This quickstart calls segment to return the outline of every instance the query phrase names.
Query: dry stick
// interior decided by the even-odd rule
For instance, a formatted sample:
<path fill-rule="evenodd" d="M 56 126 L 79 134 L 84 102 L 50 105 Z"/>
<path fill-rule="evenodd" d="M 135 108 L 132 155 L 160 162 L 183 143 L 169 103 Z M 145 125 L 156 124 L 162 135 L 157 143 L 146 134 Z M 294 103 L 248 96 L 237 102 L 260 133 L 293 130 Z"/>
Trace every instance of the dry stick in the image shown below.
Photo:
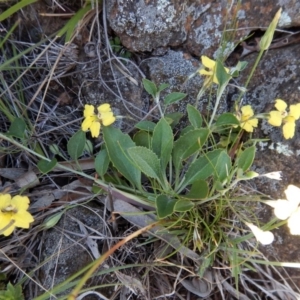
<path fill-rule="evenodd" d="M 150 230 L 154 227 L 158 225 L 160 222 L 156 222 L 140 229 L 131 234 L 119 242 L 115 245 L 108 251 L 105 253 L 95 261 L 93 265 L 89 270 L 83 277 L 68 297 L 67 299 L 70 300 L 75 300 L 78 294 L 86 282 L 93 274 L 102 263 L 119 248 L 129 241 L 143 233 Z"/>

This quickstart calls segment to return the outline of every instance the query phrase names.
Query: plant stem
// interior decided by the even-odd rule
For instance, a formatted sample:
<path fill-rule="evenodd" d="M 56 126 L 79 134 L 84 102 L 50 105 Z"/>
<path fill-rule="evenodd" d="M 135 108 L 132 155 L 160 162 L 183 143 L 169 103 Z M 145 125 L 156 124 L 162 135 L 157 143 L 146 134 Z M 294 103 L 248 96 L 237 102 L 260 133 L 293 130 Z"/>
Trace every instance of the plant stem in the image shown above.
<path fill-rule="evenodd" d="M 216 102 L 214 106 L 213 112 L 211 116 L 209 124 L 208 123 L 208 128 L 211 128 L 212 123 L 215 117 L 217 110 L 219 106 L 220 100 L 225 89 L 227 85 L 228 84 L 224 84 L 221 86 L 219 86 L 217 93 L 217 97 Z"/>
<path fill-rule="evenodd" d="M 257 67 L 259 62 L 260 62 L 262 56 L 264 52 L 264 50 L 260 50 L 260 51 L 257 57 L 253 67 L 252 68 L 249 76 L 246 81 L 244 88 L 245 88 L 245 91 L 241 91 L 241 92 L 237 100 L 236 99 L 236 103 L 240 103 L 239 102 L 244 94 L 245 94 L 247 87 L 251 79 L 252 78 Z"/>

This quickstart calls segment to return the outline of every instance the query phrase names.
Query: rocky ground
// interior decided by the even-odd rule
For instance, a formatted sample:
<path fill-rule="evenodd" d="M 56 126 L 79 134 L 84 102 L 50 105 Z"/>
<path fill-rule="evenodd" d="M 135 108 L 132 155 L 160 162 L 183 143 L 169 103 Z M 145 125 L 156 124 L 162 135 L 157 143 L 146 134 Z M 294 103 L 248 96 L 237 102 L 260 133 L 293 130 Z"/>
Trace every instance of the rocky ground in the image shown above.
<path fill-rule="evenodd" d="M 136 122 L 144 117 L 152 108 L 153 104 L 141 85 L 141 80 L 145 77 L 159 84 L 166 83 L 171 84 L 167 91 L 181 91 L 189 94 L 185 103 L 171 107 L 170 112 L 183 111 L 188 101 L 193 104 L 203 80 L 197 76 L 185 83 L 186 78 L 199 68 L 199 57 L 204 54 L 213 58 L 217 55 L 224 27 L 228 28 L 228 39 L 221 42 L 223 56 L 228 58 L 225 63 L 229 67 L 234 66 L 239 59 L 247 61 L 249 71 L 257 58 L 256 46 L 261 33 L 269 24 L 279 7 L 284 8 L 272 48 L 266 52 L 256 71 L 243 100 L 243 104 L 251 104 L 256 112 L 270 111 L 276 98 L 284 99 L 288 104 L 300 103 L 300 14 L 300 3 L 293 1 L 244 1 L 240 6 L 235 4 L 228 8 L 228 1 L 178 1 L 174 0 L 134 1 L 109 0 L 104 7 L 99 6 L 99 11 L 93 10 L 93 17 L 83 25 L 72 43 L 72 48 L 58 63 L 61 72 L 58 80 L 51 80 L 45 100 L 51 107 L 56 106 L 62 115 L 72 110 L 72 116 L 79 117 L 82 105 L 86 103 L 97 104 L 109 102 L 116 114 L 129 117 L 118 124 L 123 130 L 129 131 Z M 102 206 L 98 205 L 92 209 L 81 207 L 67 214 L 58 224 L 57 228 L 43 234 L 41 252 L 43 258 L 49 257 L 60 249 L 66 249 L 63 254 L 43 266 L 39 275 L 39 281 L 47 289 L 90 262 L 98 253 L 89 252 L 95 245 L 82 246 L 80 242 L 84 236 L 84 231 L 76 219 L 99 233 L 108 230 L 103 224 L 99 225 L 99 216 L 105 215 Z M 252 188 L 275 199 L 283 198 L 285 189 L 289 183 L 300 187 L 300 126 L 297 127 L 295 137 L 291 140 L 284 140 L 280 129 L 272 128 L 265 121 L 255 134 L 257 138 L 268 138 L 268 142 L 260 143 L 253 169 L 260 174 L 275 171 L 282 171 L 282 181 L 276 181 L 265 178 L 260 178 L 254 181 Z M 40 1 L 26 8 L 16 16 L 3 25 L 8 28 L 18 18 L 22 19 L 13 39 L 27 43 L 27 47 L 54 33 L 66 23 L 68 17 L 51 15 L 56 14 L 72 13 L 81 7 L 76 1 L 67 0 L 57 6 L 57 1 Z M 270 260 L 289 262 L 300 262 L 300 237 L 291 235 L 285 226 L 275 229 L 275 242 L 262 250 Z M 239 91 L 234 87 L 230 87 L 222 99 L 219 112 L 231 111 Z M 121 42 L 120 52 L 115 53 L 118 59 L 107 52 L 106 42 L 118 36 Z M 296 288 L 300 286 L 300 270 L 287 268 L 287 272 L 294 282 Z M 272 211 L 264 207 L 258 216 L 267 221 L 272 217 Z M 209 110 L 207 96 L 199 104 L 199 110 L 205 114 Z M 237 78 L 235 84 L 243 86 L 248 74 L 246 70 Z M 96 248 L 106 249 L 110 244 L 98 239 Z M 56 57 L 46 60 L 48 65 L 43 67 L 52 69 Z M 121 59 L 126 51 L 131 53 L 131 62 Z M 123 220 L 120 225 L 125 233 L 129 226 Z M 128 251 L 139 251 L 136 245 L 128 245 Z M 114 278 L 106 278 L 106 283 L 113 282 L 116 277 L 123 282 L 116 273 Z M 239 42 L 249 34 L 253 35 L 243 43 L 235 47 Z M 136 263 L 133 253 L 126 263 Z M 100 27 L 96 28 L 93 18 L 99 18 Z M 112 297 L 114 290 L 109 288 L 107 297 Z M 144 246 L 143 251 L 153 251 L 152 247 Z M 159 117 L 154 111 L 151 116 L 154 120 Z M 39 80 L 43 81 L 43 74 L 39 73 Z M 66 234 L 64 238 L 60 234 L 63 230 Z M 57 44 L 64 45 L 59 38 Z M 235 37 L 231 36 L 234 27 Z M 73 248 L 74 240 L 77 245 Z M 184 290 L 181 295 L 185 297 Z"/>

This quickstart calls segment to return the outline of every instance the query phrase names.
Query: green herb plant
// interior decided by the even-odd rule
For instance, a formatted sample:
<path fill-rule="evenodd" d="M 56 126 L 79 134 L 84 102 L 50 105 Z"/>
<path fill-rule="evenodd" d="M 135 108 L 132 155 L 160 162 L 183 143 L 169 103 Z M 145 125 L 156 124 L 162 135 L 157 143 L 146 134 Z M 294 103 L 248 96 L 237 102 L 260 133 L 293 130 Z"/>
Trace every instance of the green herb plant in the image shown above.
<path fill-rule="evenodd" d="M 255 115 L 250 105 L 240 107 L 240 102 L 236 102 L 235 111 L 218 115 L 219 102 L 231 79 L 245 69 L 246 63 L 240 62 L 230 70 L 219 60 L 214 61 L 203 56 L 202 60 L 203 68 L 197 73 L 206 77 L 194 105 L 186 104 L 186 121 L 183 114 L 177 113 L 168 114 L 168 107 L 184 99 L 186 94 L 174 91 L 163 98 L 160 93 L 170 86 L 163 83 L 158 86 L 147 79 L 143 79 L 143 85 L 156 104 L 160 117 L 158 122 L 145 120 L 135 124 L 136 132 L 130 135 L 111 125 L 116 120 L 108 104 L 99 105 L 96 113 L 91 105 L 85 106 L 83 126 L 68 140 L 67 149 L 70 158 L 78 163 L 69 168 L 58 162 L 56 158 L 48 158 L 15 138 L 22 139 L 27 131 L 23 120 L 18 121 L 2 108 L 3 112 L 12 124 L 7 134 L 0 133 L 2 139 L 37 157 L 39 161 L 37 165 L 43 174 L 49 173 L 54 167 L 94 180 L 95 189 L 113 192 L 123 199 L 145 209 L 141 213 L 156 216 L 152 224 L 145 224 L 144 228 L 132 235 L 132 238 L 155 226 L 159 226 L 160 234 L 166 233 L 177 238 L 181 244 L 173 252 L 179 251 L 181 246 L 201 254 L 198 273 L 201 278 L 207 269 L 217 260 L 228 264 L 238 287 L 238 281 L 243 265 L 248 266 L 253 254 L 240 251 L 239 244 L 255 236 L 260 243 L 265 244 L 272 242 L 273 236 L 269 230 L 277 226 L 276 219 L 262 226 L 255 217 L 255 208 L 249 205 L 245 206 L 246 200 L 239 193 L 240 183 L 250 180 L 258 176 L 251 168 L 256 152 L 256 144 L 259 140 L 249 136 L 258 125 L 258 118 L 269 118 L 268 114 Z M 102 134 L 104 142 L 101 149 L 96 153 L 94 161 L 97 174 L 95 178 L 83 172 L 78 161 L 88 146 L 86 133 L 89 129 L 95 138 Z M 218 85 L 214 109 L 209 117 L 202 115 L 197 106 L 203 92 L 213 84 Z M 78 285 L 67 299 L 75 299 L 86 281 L 107 256 L 107 253 L 94 262 Z M 260 58 L 262 53 L 269 47 L 279 17 L 278 13 L 262 40 Z M 294 106 L 289 116 L 281 117 L 279 127 L 283 119 L 289 117 L 288 121 L 294 125 L 299 118 L 298 113 L 299 107 Z M 244 236 L 245 224 L 253 233 Z M 68 280 L 66 286 L 73 286 L 78 282 Z M 37 299 L 48 299 L 46 292 Z M 55 215 L 54 225 L 62 214 Z M 246 90 L 241 87 L 241 97 Z M 232 234 L 233 227 L 239 235 Z M 123 244 L 119 242 L 113 251 Z M 281 105 L 279 111 L 286 110 Z M 272 118 L 278 123 L 275 114 Z M 63 282 L 58 288 L 62 291 Z"/>

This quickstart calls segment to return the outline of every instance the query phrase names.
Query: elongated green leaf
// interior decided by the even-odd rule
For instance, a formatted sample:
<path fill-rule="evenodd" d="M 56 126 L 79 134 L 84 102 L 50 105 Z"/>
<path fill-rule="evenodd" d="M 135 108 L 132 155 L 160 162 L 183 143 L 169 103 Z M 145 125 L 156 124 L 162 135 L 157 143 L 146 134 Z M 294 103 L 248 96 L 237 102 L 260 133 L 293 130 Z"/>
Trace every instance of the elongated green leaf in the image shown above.
<path fill-rule="evenodd" d="M 81 130 L 79 130 L 72 136 L 68 142 L 67 147 L 67 149 L 68 153 L 73 160 L 77 160 L 83 153 L 85 147 L 86 141 L 86 133 Z"/>
<path fill-rule="evenodd" d="M 251 146 L 243 151 L 239 156 L 237 160 L 238 168 L 241 168 L 244 172 L 248 170 L 251 166 L 255 157 L 255 154 L 256 150 L 255 146 Z"/>
<path fill-rule="evenodd" d="M 176 205 L 177 200 L 172 199 L 168 197 L 165 195 L 159 195 L 158 197 L 157 195 L 155 202 L 156 202 L 157 214 L 160 219 L 164 218 L 171 215 L 174 211 L 175 203 Z"/>
<path fill-rule="evenodd" d="M 155 123 L 150 121 L 144 120 L 145 121 L 141 121 L 136 124 L 135 127 L 141 130 L 148 131 L 152 132 L 154 129 L 156 125 Z"/>
<path fill-rule="evenodd" d="M 127 150 L 132 147 L 136 147 L 134 143 L 128 135 L 123 133 L 118 129 L 111 126 L 103 126 L 103 135 L 106 146 L 110 159 L 113 164 L 124 177 L 137 187 L 140 187 L 141 183 L 141 174 L 140 169 L 136 168 L 128 154 Z"/>
<path fill-rule="evenodd" d="M 220 181 L 221 183 L 227 178 L 230 173 L 232 164 L 231 165 L 231 160 L 227 152 L 223 151 L 222 151 L 219 157 L 215 166 L 215 172 L 214 176 L 216 180 Z"/>
<path fill-rule="evenodd" d="M 178 92 L 174 92 L 169 94 L 165 97 L 164 102 L 166 105 L 174 103 L 179 101 L 186 97 L 187 94 L 182 93 Z"/>
<path fill-rule="evenodd" d="M 191 124 L 195 129 L 200 128 L 201 128 L 203 120 L 202 121 L 202 117 L 199 111 L 193 106 L 189 104 L 187 106 L 188 117 Z"/>
<path fill-rule="evenodd" d="M 216 62 L 216 75 L 218 82 L 220 86 L 221 87 L 227 84 L 231 78 L 231 77 L 227 72 L 222 63 L 218 60 Z"/>
<path fill-rule="evenodd" d="M 151 147 L 151 141 L 152 137 L 150 133 L 145 131 L 140 131 L 136 133 L 133 138 L 134 143 L 138 146 L 142 146 L 147 148 L 150 149 Z"/>
<path fill-rule="evenodd" d="M 207 182 L 203 180 L 196 180 L 192 185 L 191 189 L 188 194 L 184 195 L 185 198 L 193 199 L 197 199 L 197 200 L 201 199 L 205 199 L 207 197 L 209 190 L 209 188 Z"/>
<path fill-rule="evenodd" d="M 108 154 L 107 150 L 105 148 L 101 150 L 100 150 L 95 159 L 95 169 L 97 173 L 101 176 L 104 176 L 107 172 L 110 160 Z"/>
<path fill-rule="evenodd" d="M 152 144 L 152 150 L 156 153 L 160 160 L 162 169 L 164 171 L 171 157 L 171 155 L 173 147 L 173 132 L 171 127 L 168 123 L 163 117 L 157 124 L 155 128 L 153 133 Z"/>
<path fill-rule="evenodd" d="M 183 116 L 183 114 L 179 112 L 173 112 L 175 113 L 166 114 L 165 117 L 166 120 L 171 126 L 173 128 L 178 124 L 180 120 Z"/>
<path fill-rule="evenodd" d="M 206 141 L 208 136 L 209 130 L 207 129 L 196 129 L 191 131 L 190 131 L 184 135 L 179 138 L 174 144 L 173 153 L 173 163 L 175 167 L 176 171 L 177 170 L 179 169 L 182 162 L 184 160 L 196 152 L 200 150 Z"/>
<path fill-rule="evenodd" d="M 85 14 L 89 12 L 92 8 L 91 4 L 87 4 L 87 5 L 79 10 L 63 27 L 57 34 L 58 37 L 60 37 L 65 34 L 66 34 L 65 39 L 65 43 L 68 43 L 71 39 L 75 31 L 77 26 L 83 18 L 85 15 Z"/>
<path fill-rule="evenodd" d="M 175 203 L 174 210 L 175 211 L 180 212 L 184 212 L 189 211 L 194 207 L 194 203 L 191 201 L 184 199 L 180 200 L 179 200 Z"/>
<path fill-rule="evenodd" d="M 169 84 L 164 83 L 160 84 L 158 88 L 158 92 L 160 92 L 169 87 L 171 85 Z"/>
<path fill-rule="evenodd" d="M 157 93 L 157 88 L 155 84 L 154 82 L 153 84 L 153 82 L 149 80 L 144 78 L 143 80 L 142 78 L 142 82 L 145 89 L 154 99 Z"/>
<path fill-rule="evenodd" d="M 220 115 L 217 120 L 216 123 L 217 126 L 223 126 L 236 125 L 240 125 L 240 123 L 234 115 L 230 113 L 225 113 L 221 115 Z"/>
<path fill-rule="evenodd" d="M 187 171 L 185 176 L 183 185 L 182 185 L 181 189 L 185 188 L 186 186 L 195 182 L 199 180 L 204 180 L 206 179 L 214 173 L 215 167 L 216 162 L 217 164 L 218 158 L 224 150 L 218 149 L 213 151 L 209 152 L 205 155 L 201 156 L 191 164 Z"/>
<path fill-rule="evenodd" d="M 21 139 L 24 138 L 25 135 L 26 125 L 25 121 L 21 118 L 15 118 L 11 124 L 8 131 L 8 135 L 16 137 Z"/>
<path fill-rule="evenodd" d="M 160 173 L 161 175 L 160 166 L 160 161 L 155 153 L 148 149 L 144 147 L 133 147 L 128 149 L 128 153 L 130 156 L 132 160 L 139 170 L 145 174 L 147 176 L 158 180 L 161 178 Z"/>
<path fill-rule="evenodd" d="M 21 1 L 20 1 L 3 12 L 0 16 L 0 22 L 4 21 L 6 19 L 16 12 L 28 5 L 38 1 L 39 0 L 23 0 Z"/>
<path fill-rule="evenodd" d="M 37 164 L 38 169 L 43 173 L 45 174 L 49 172 L 55 167 L 57 163 L 57 159 L 55 158 L 54 158 L 50 161 L 44 160 L 40 160 Z"/>

